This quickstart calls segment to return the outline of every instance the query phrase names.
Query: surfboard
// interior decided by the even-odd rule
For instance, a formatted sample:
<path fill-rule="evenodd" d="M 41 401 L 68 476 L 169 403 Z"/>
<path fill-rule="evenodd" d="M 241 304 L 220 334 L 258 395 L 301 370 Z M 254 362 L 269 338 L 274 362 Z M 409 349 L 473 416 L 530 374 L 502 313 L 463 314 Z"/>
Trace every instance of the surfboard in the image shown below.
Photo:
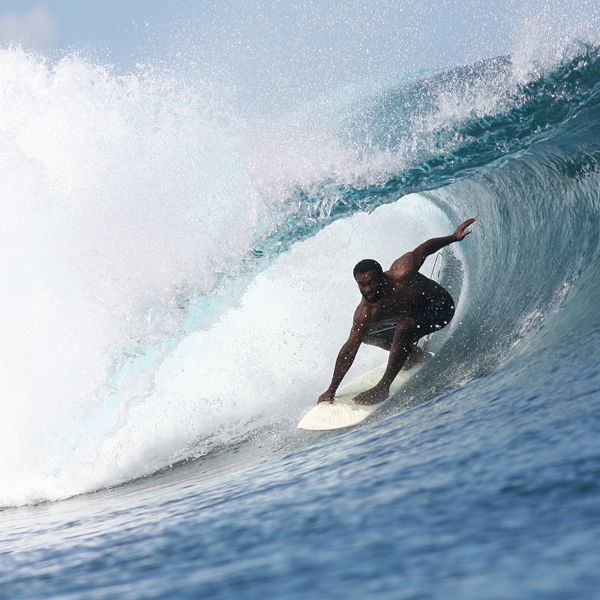
<path fill-rule="evenodd" d="M 374 405 L 361 405 L 354 402 L 353 398 L 362 392 L 374 387 L 382 378 L 387 364 L 381 365 L 360 376 L 338 390 L 333 403 L 325 402 L 318 404 L 309 411 L 298 424 L 297 429 L 321 431 L 345 428 L 358 424 L 386 404 L 390 397 L 394 394 L 413 376 L 421 369 L 426 362 L 419 362 L 409 369 L 401 370 L 390 387 L 390 394 L 386 400 Z M 434 355 L 428 352 L 431 357 Z"/>

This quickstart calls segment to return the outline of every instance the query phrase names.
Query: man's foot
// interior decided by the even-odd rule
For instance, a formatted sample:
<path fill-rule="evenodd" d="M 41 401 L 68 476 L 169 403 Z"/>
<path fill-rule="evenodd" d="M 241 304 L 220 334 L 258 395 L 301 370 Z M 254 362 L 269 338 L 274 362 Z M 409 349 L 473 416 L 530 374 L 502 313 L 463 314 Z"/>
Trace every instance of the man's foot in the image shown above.
<path fill-rule="evenodd" d="M 406 370 L 411 368 L 419 363 L 424 363 L 430 360 L 432 357 L 431 353 L 424 351 L 420 347 L 415 346 L 411 352 L 403 365 L 402 369 Z"/>
<path fill-rule="evenodd" d="M 388 398 L 389 394 L 389 389 L 384 389 L 375 387 L 360 394 L 353 399 L 355 403 L 362 405 L 373 405 L 382 402 Z"/>

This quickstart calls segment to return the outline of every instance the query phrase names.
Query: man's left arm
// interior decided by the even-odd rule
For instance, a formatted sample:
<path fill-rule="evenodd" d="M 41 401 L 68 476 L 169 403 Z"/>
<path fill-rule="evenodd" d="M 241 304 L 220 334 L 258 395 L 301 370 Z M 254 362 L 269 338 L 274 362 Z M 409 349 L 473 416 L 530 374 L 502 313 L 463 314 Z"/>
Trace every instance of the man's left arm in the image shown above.
<path fill-rule="evenodd" d="M 411 252 L 404 255 L 400 258 L 392 265 L 392 269 L 399 269 L 407 273 L 411 271 L 416 272 L 421 268 L 427 257 L 450 244 L 461 241 L 473 231 L 466 229 L 477 219 L 471 218 L 461 224 L 454 233 L 448 236 L 430 239 L 420 245 Z"/>

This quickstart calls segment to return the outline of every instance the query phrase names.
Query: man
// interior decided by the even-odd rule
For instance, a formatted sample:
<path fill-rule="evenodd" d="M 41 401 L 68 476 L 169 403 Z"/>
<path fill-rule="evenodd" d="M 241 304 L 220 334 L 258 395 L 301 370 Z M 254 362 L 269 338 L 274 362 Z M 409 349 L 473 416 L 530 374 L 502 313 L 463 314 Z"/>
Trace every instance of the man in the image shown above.
<path fill-rule="evenodd" d="M 350 336 L 338 354 L 331 383 L 327 391 L 319 397 L 318 402 L 333 402 L 335 393 L 354 360 L 362 342 L 378 346 L 390 351 L 387 367 L 382 379 L 374 388 L 358 395 L 354 400 L 359 404 L 375 404 L 387 399 L 391 383 L 409 358 L 419 360 L 420 356 L 416 344 L 420 338 L 447 325 L 453 317 L 455 308 L 453 299 L 443 287 L 418 272 L 427 257 L 448 245 L 462 240 L 472 231 L 467 229 L 476 219 L 472 218 L 461 224 L 452 235 L 428 240 L 412 251 L 405 254 L 395 261 L 389 270 L 384 273 L 379 263 L 370 259 L 363 260 L 355 266 L 353 274 L 363 297 L 355 312 Z"/>

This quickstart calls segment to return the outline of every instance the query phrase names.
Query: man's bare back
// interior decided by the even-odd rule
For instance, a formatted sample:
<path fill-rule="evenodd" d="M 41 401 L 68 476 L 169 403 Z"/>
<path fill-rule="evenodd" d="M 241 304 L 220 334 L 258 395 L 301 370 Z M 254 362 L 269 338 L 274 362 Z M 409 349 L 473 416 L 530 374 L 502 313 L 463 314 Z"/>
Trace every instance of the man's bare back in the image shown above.
<path fill-rule="evenodd" d="M 425 335 L 443 327 L 451 320 L 454 313 L 454 303 L 449 293 L 441 286 L 418 272 L 427 257 L 449 244 L 463 240 L 472 230 L 466 230 L 476 219 L 469 219 L 459 226 L 452 235 L 428 240 L 410 252 L 406 253 L 394 262 L 389 270 L 384 272 L 376 261 L 366 260 L 359 262 L 354 269 L 354 276 L 363 297 L 355 312 L 350 336 L 338 354 L 330 387 L 317 402 L 333 402 L 336 391 L 353 362 L 362 343 L 377 345 L 390 351 L 387 367 L 382 379 L 375 387 L 357 396 L 354 401 L 360 404 L 373 404 L 383 401 L 388 397 L 390 385 L 411 354 L 416 350 L 416 342 Z"/>

